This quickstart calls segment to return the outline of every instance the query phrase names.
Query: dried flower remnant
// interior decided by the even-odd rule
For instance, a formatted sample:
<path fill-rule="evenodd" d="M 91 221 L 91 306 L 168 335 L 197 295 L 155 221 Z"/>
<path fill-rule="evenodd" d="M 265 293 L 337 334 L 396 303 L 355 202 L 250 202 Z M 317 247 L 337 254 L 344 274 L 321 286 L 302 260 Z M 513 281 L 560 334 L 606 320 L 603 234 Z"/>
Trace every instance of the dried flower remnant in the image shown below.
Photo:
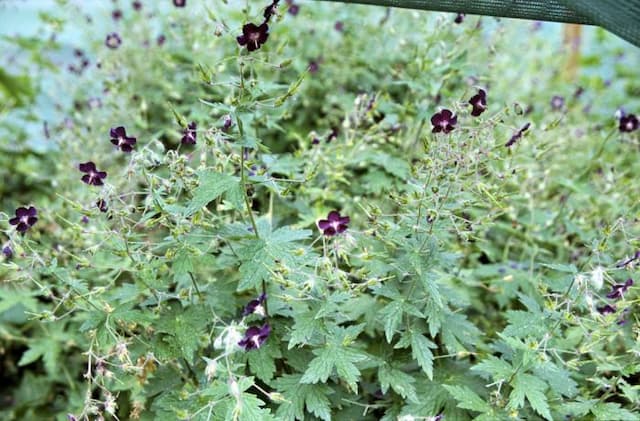
<path fill-rule="evenodd" d="M 640 125 L 637 117 L 633 114 L 624 114 L 624 111 L 619 119 L 619 129 L 621 132 L 625 132 L 629 133 L 633 132 L 638 129 Z"/>
<path fill-rule="evenodd" d="M 9 220 L 9 224 L 16 226 L 16 230 L 21 233 L 24 233 L 30 228 L 38 221 L 36 208 L 32 206 L 28 208 L 24 207 L 20 207 L 16 209 L 15 213 L 15 217 Z"/>
<path fill-rule="evenodd" d="M 183 135 L 181 139 L 181 143 L 185 145 L 194 145 L 196 144 L 197 136 L 197 126 L 196 122 L 192 122 L 188 124 L 188 126 L 183 131 Z"/>
<path fill-rule="evenodd" d="M 514 145 L 523 135 L 529 128 L 531 123 L 527 123 L 513 135 L 505 145 L 505 147 L 510 147 Z"/>
<path fill-rule="evenodd" d="M 269 34 L 269 29 L 268 25 L 265 20 L 261 25 L 257 26 L 252 23 L 245 24 L 242 29 L 243 34 L 237 37 L 237 41 L 240 46 L 246 46 L 247 50 L 250 52 L 254 51 L 258 49 L 267 41 Z"/>
<path fill-rule="evenodd" d="M 247 316 L 251 314 L 257 314 L 263 317 L 266 315 L 265 311 L 264 304 L 266 300 L 266 294 L 262 293 L 258 297 L 257 299 L 254 299 L 249 302 L 244 309 L 242 315 Z"/>
<path fill-rule="evenodd" d="M 486 92 L 482 89 L 479 89 L 477 94 L 472 97 L 468 102 L 473 108 L 471 112 L 471 115 L 476 117 L 481 115 L 487 108 Z"/>
<path fill-rule="evenodd" d="M 96 186 L 100 186 L 104 184 L 103 181 L 107 176 L 107 172 L 97 170 L 94 162 L 88 161 L 89 162 L 79 164 L 79 170 L 86 174 L 82 176 L 81 180 L 87 184 Z"/>
<path fill-rule="evenodd" d="M 134 137 L 127 136 L 126 129 L 122 126 L 118 126 L 120 127 L 110 128 L 111 143 L 120 149 L 122 152 L 129 153 L 133 150 L 133 147 L 136 143 L 137 139 Z"/>
<path fill-rule="evenodd" d="M 318 228 L 322 231 L 325 236 L 333 236 L 337 234 L 340 234 L 346 231 L 350 222 L 349 216 L 341 216 L 339 212 L 335 210 L 328 213 L 327 219 L 322 219 L 317 221 Z"/>
<path fill-rule="evenodd" d="M 259 349 L 264 343 L 267 339 L 270 334 L 271 330 L 269 324 L 265 324 L 261 327 L 253 326 L 247 329 L 244 336 L 238 343 L 239 346 L 243 348 L 247 351 L 254 349 Z"/>
<path fill-rule="evenodd" d="M 457 123 L 457 116 L 453 114 L 453 112 L 448 109 L 445 109 L 440 112 L 435 114 L 431 117 L 431 122 L 433 126 L 432 133 L 437 133 L 441 132 L 445 133 L 449 133 L 454 130 Z"/>
<path fill-rule="evenodd" d="M 624 284 L 616 284 L 612 286 L 612 291 L 607 294 L 606 297 L 610 299 L 618 299 L 623 298 L 624 293 L 632 286 L 634 282 L 631 278 L 630 278 L 626 280 Z"/>
<path fill-rule="evenodd" d="M 117 33 L 113 32 L 113 33 L 108 34 L 105 41 L 105 45 L 109 48 L 114 49 L 116 49 L 121 45 L 122 41 L 120 37 Z"/>

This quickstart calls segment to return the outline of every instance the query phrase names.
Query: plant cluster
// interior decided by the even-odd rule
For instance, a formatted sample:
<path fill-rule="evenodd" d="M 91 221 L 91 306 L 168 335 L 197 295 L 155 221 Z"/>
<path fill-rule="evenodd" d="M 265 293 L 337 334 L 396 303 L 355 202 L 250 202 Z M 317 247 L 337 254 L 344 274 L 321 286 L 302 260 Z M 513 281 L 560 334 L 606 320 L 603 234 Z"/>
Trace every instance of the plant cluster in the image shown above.
<path fill-rule="evenodd" d="M 528 27 L 527 50 L 511 44 L 525 25 L 457 14 L 453 16 L 311 2 L 139 1 L 119 1 L 91 12 L 89 45 L 72 46 L 66 56 L 57 53 L 65 47 L 47 37 L 35 44 L 42 61 L 26 61 L 46 77 L 74 81 L 67 98 L 58 99 L 65 118 L 44 125 L 53 145 L 45 157 L 20 139 L 21 152 L 1 170 L 13 186 L 2 191 L 0 287 L 0 357 L 4 382 L 0 387 L 0 418 L 8 420 L 358 420 L 637 419 L 640 385 L 637 270 L 640 259 L 640 227 L 636 175 L 639 169 L 638 80 L 627 68 L 636 56 L 609 47 L 610 37 L 598 42 L 598 57 L 584 60 L 587 71 L 575 87 L 562 82 L 560 48 Z M 87 13 L 83 5 L 60 1 L 60 11 L 41 17 L 48 36 Z M 617 56 L 612 81 L 600 77 L 600 65 Z M 16 125 L 0 120 L 3 139 Z M 96 21 L 107 22 L 104 32 L 92 31 Z M 24 45 L 24 38 L 6 39 L 8 45 Z M 8 104 L 16 113 L 29 102 Z"/>

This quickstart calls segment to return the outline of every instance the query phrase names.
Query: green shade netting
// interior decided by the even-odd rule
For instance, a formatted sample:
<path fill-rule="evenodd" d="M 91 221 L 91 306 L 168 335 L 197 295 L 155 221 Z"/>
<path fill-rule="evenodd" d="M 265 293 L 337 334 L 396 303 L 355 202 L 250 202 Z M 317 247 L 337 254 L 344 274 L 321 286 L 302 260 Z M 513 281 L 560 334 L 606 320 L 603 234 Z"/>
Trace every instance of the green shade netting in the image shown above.
<path fill-rule="evenodd" d="M 600 26 L 614 33 L 635 45 L 640 47 L 640 0 L 551 0 L 547 1 L 539 0 L 433 0 L 328 0 L 346 3 L 356 3 L 395 7 L 491 16 L 594 25 Z"/>

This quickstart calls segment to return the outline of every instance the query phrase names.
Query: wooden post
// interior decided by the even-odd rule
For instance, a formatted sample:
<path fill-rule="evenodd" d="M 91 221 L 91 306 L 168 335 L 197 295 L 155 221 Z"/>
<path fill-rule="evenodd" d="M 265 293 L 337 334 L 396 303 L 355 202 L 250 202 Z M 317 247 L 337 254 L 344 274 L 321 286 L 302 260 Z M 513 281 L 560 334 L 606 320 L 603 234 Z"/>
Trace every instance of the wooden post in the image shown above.
<path fill-rule="evenodd" d="M 580 56 L 580 50 L 582 26 L 575 24 L 564 24 L 564 43 L 568 53 L 568 57 L 564 73 L 565 80 L 570 81 L 575 81 L 576 79 L 579 68 Z"/>

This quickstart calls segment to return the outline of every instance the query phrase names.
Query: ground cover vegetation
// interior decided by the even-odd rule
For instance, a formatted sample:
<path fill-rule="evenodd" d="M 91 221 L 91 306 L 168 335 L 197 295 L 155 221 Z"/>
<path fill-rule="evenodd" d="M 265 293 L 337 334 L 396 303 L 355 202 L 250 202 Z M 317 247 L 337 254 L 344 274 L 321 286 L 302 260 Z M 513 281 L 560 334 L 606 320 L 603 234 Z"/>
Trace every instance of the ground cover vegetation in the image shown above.
<path fill-rule="evenodd" d="M 638 50 L 596 30 L 575 82 L 564 79 L 565 47 L 544 34 L 549 24 L 299 1 L 117 1 L 89 10 L 82 4 L 59 0 L 57 10 L 43 15 L 39 35 L 3 38 L 0 192 L 0 371 L 0 417 L 5 420 L 496 420 L 638 419 L 640 339 L 637 276 L 640 253 L 638 197 L 640 81 L 637 77 Z M 62 86 L 54 100 L 63 118 L 45 120 L 38 112 L 36 97 L 46 94 L 43 80 Z M 56 37 L 68 25 L 84 27 L 83 43 L 66 52 Z M 27 127 L 35 124 L 46 148 L 33 146 Z"/>

